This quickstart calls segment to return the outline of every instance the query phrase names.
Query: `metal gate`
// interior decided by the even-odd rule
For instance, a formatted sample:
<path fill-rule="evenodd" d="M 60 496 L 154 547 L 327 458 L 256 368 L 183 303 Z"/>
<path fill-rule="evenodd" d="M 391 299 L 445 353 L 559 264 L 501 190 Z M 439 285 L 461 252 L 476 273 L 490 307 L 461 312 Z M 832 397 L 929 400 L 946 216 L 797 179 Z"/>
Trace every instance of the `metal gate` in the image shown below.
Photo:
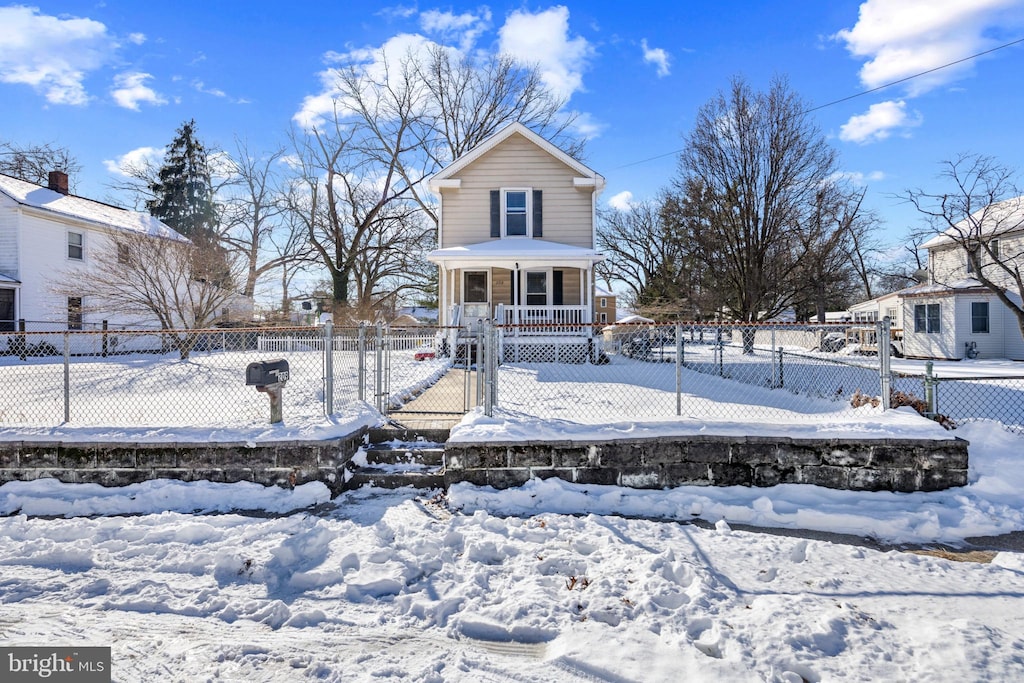
<path fill-rule="evenodd" d="M 381 409 L 393 424 L 408 428 L 431 429 L 448 429 L 458 423 L 466 413 L 479 405 L 483 405 L 485 338 L 483 331 L 473 333 L 461 328 L 434 328 L 425 333 L 423 329 L 405 330 L 390 330 L 383 334 L 383 380 Z M 411 378 L 414 388 L 407 396 L 395 396 L 391 388 L 408 387 Z"/>

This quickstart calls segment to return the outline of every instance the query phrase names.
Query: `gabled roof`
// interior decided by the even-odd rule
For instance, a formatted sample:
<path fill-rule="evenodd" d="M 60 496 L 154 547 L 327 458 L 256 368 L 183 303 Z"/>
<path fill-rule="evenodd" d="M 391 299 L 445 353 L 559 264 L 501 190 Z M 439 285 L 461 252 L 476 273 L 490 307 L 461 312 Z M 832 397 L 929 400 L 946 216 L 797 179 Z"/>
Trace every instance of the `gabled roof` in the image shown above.
<path fill-rule="evenodd" d="M 921 245 L 924 250 L 958 243 L 957 239 L 968 238 L 992 237 L 1009 232 L 1024 231 L 1024 196 L 1006 199 L 989 205 L 973 213 L 969 217 L 959 221 L 956 225 L 933 237 Z"/>
<path fill-rule="evenodd" d="M 0 174 L 0 192 L 20 205 L 58 216 L 116 229 L 181 240 L 187 239 L 157 219 L 144 213 L 129 210 L 92 200 L 72 195 L 65 195 L 47 188 L 6 175 Z"/>
<path fill-rule="evenodd" d="M 596 191 L 600 191 L 604 185 L 604 177 L 577 160 L 520 122 L 513 122 L 488 138 L 430 178 L 429 185 L 431 190 L 437 192 L 440 186 L 439 181 L 447 180 L 515 134 L 522 136 L 576 172 L 583 178 L 593 179 Z"/>

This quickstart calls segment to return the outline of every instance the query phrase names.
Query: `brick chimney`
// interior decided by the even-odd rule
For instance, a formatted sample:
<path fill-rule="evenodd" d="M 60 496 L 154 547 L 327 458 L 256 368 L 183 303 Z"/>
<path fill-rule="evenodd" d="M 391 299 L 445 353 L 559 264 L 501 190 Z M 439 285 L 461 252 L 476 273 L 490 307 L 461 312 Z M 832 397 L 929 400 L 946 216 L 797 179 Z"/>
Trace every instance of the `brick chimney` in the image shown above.
<path fill-rule="evenodd" d="M 48 188 L 53 191 L 60 193 L 67 196 L 69 192 L 68 175 L 64 172 L 55 170 L 48 173 Z"/>

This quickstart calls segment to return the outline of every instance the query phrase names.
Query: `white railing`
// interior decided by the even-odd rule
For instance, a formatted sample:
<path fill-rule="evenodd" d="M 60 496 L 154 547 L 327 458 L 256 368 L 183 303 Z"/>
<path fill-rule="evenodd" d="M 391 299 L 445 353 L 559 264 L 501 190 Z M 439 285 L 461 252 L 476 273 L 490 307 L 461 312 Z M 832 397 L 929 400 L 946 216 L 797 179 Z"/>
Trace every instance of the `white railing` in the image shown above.
<path fill-rule="evenodd" d="M 507 335 L 562 335 L 585 336 L 590 332 L 589 308 L 584 306 L 516 306 L 504 305 L 502 309 L 504 314 L 501 323 L 514 327 L 506 332 Z"/>

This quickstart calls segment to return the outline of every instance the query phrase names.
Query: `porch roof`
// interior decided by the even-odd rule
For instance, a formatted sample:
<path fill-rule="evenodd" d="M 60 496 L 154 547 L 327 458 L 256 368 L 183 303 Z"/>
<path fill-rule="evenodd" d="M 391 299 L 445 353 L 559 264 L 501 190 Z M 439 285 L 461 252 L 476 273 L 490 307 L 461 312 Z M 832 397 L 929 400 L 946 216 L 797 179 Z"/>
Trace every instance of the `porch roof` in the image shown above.
<path fill-rule="evenodd" d="M 591 269 L 595 263 L 603 261 L 605 257 L 593 249 L 583 248 L 538 239 L 522 238 L 520 239 L 499 239 L 473 244 L 434 250 L 426 256 L 429 261 L 450 269 L 488 266 L 506 268 L 510 270 L 544 266 L 558 266 Z"/>

